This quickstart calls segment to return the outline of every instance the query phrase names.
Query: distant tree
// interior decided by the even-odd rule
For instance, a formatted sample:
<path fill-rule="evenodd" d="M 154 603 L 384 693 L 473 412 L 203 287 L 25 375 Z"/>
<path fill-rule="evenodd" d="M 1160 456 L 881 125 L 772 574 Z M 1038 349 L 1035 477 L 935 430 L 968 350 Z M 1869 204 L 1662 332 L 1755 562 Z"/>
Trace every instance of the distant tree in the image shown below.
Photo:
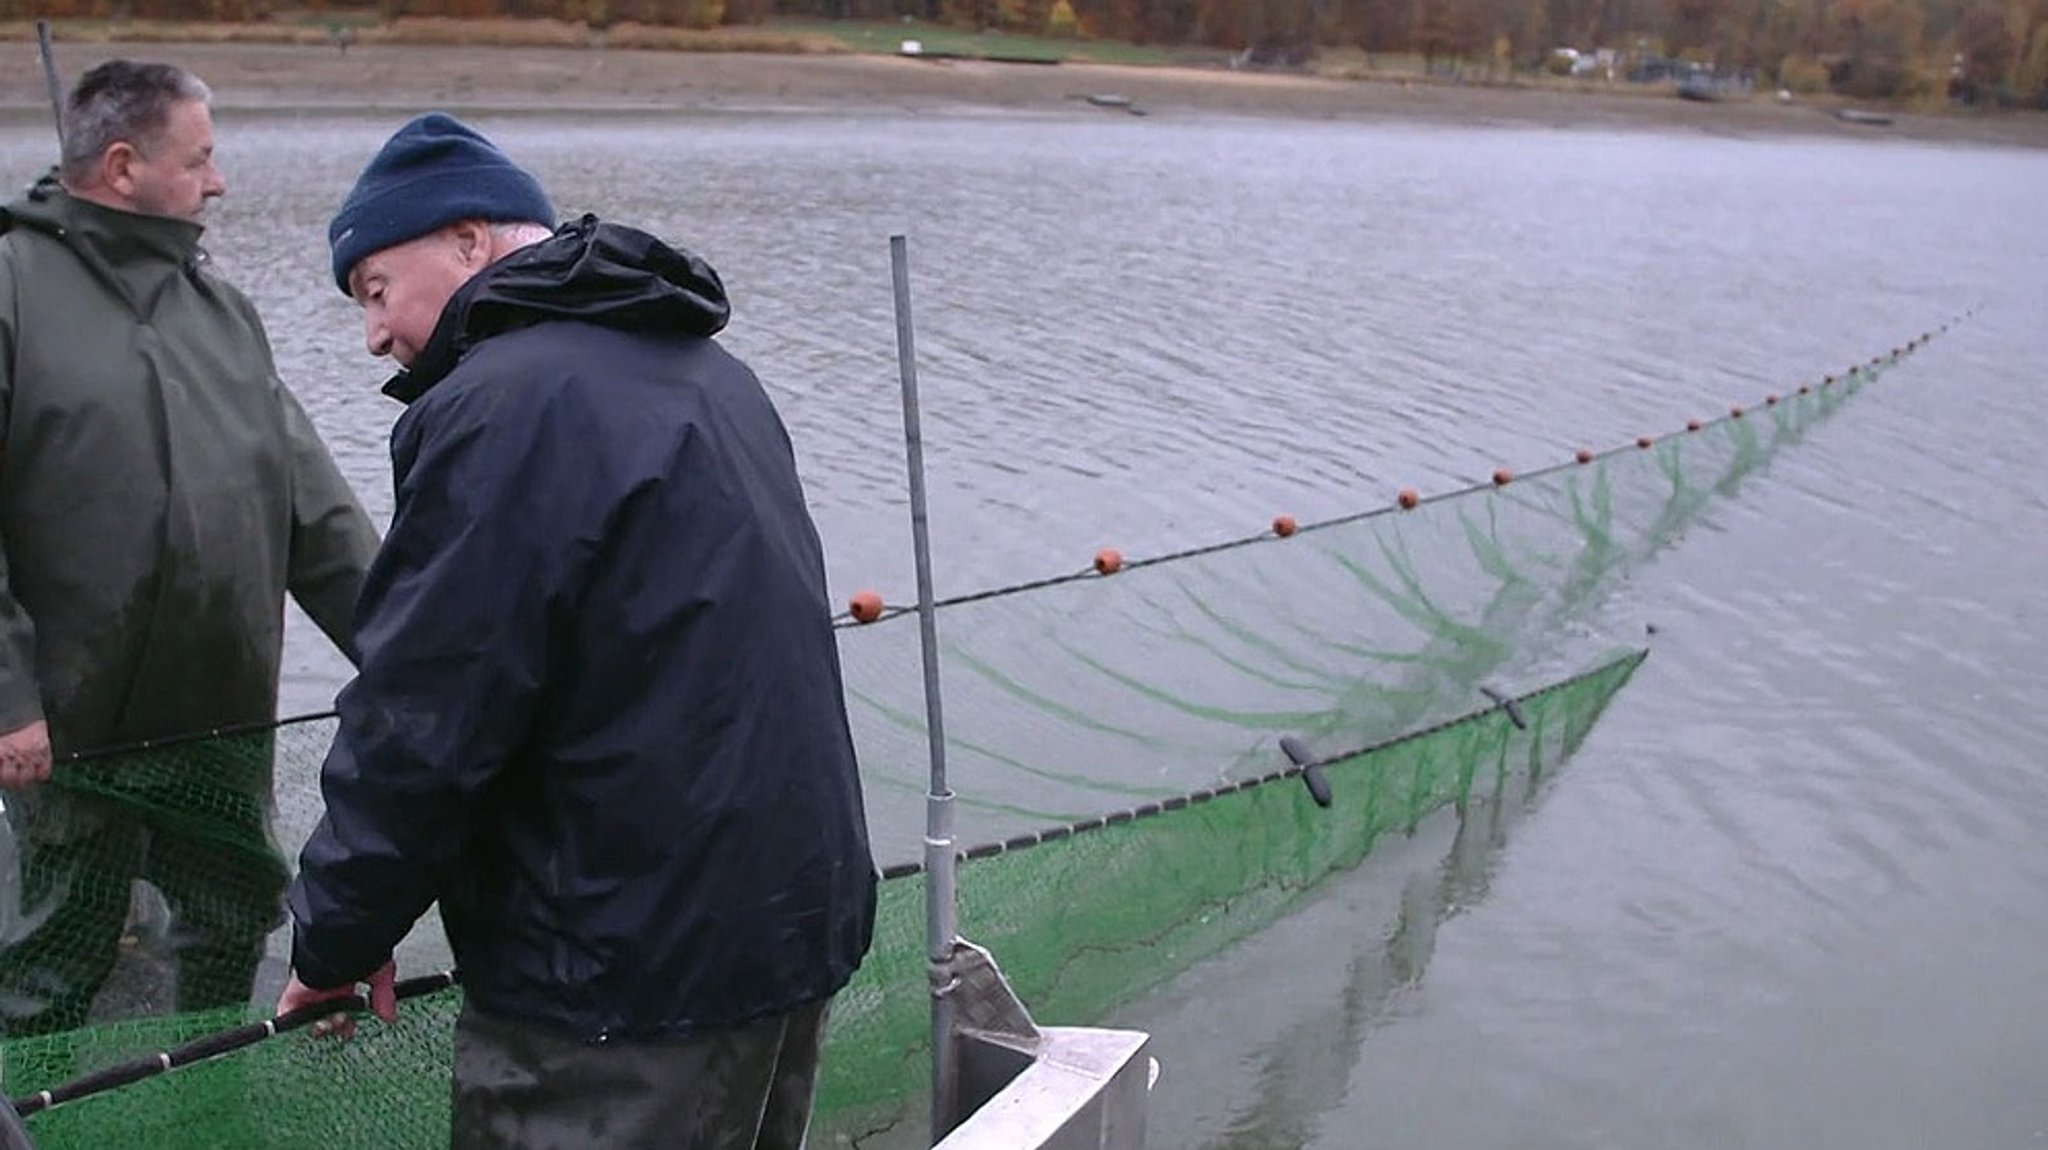
<path fill-rule="evenodd" d="M 1752 26 L 1745 53 L 1738 66 L 1754 68 L 1769 74 L 1773 81 L 1777 81 L 1780 62 L 1795 53 L 1799 46 L 1799 22 L 1801 6 L 1798 0 L 1756 0 Z"/>
<path fill-rule="evenodd" d="M 1963 14 L 1955 32 L 1956 55 L 1960 58 L 1960 75 L 1955 77 L 1957 94 L 1967 101 L 1975 102 L 2009 86 L 2017 59 L 2017 39 L 2008 23 L 2006 8 L 1993 0 L 1980 0 Z"/>
<path fill-rule="evenodd" d="M 1434 72 L 1439 61 L 1451 61 L 1454 69 L 1458 63 L 1483 56 L 1488 41 L 1487 30 L 1476 0 L 1420 0 L 1414 48 L 1424 56 L 1426 70 Z"/>
<path fill-rule="evenodd" d="M 1950 39 L 1960 25 L 1963 15 L 1974 4 L 1976 0 L 1917 0 L 1917 6 L 1921 9 L 1923 35 L 1928 43 L 1933 44 Z"/>
<path fill-rule="evenodd" d="M 1346 11 L 1346 19 L 1350 26 L 1352 42 L 1369 52 L 1393 52 L 1410 50 L 1413 46 L 1410 34 L 1410 17 L 1406 0 L 1352 0 Z"/>
<path fill-rule="evenodd" d="M 996 9 L 999 26 L 1007 31 L 1032 34 L 1036 34 L 1045 30 L 1050 7 L 1049 0 L 997 0 Z"/>
<path fill-rule="evenodd" d="M 1831 29 L 1840 58 L 1830 74 L 1833 87 L 1857 97 L 1894 97 L 1914 94 L 1920 81 L 1913 66 L 1920 53 L 1920 10 L 1908 0 L 1836 0 L 1831 15 Z"/>
<path fill-rule="evenodd" d="M 1142 44 L 1148 42 L 1144 0 L 1108 0 L 1106 16 L 1108 22 L 1104 33 L 1111 38 L 1126 40 Z"/>
<path fill-rule="evenodd" d="M 1777 83 L 1782 88 L 1801 94 L 1817 94 L 1828 90 L 1830 78 L 1829 69 L 1811 56 L 1787 56 L 1778 63 L 1774 70 Z"/>
<path fill-rule="evenodd" d="M 1717 30 L 1725 23 L 1732 6 L 1727 0 L 1672 0 L 1666 15 L 1665 38 L 1667 49 L 1672 55 L 1711 55 L 1717 36 Z"/>
<path fill-rule="evenodd" d="M 940 10 L 943 21 L 952 26 L 976 31 L 993 27 L 998 23 L 997 0 L 941 0 Z"/>
<path fill-rule="evenodd" d="M 2043 110 L 2048 110 L 2048 19 L 2043 19 L 2034 28 L 2029 39 L 2029 48 L 2015 72 L 2014 88 L 2017 94 Z"/>
<path fill-rule="evenodd" d="M 1540 67 L 1554 48 L 1560 46 L 1573 46 L 1554 30 L 1554 14 L 1556 5 L 1547 0 L 1529 0 L 1523 7 L 1519 27 L 1508 31 L 1518 64 L 1527 67 Z"/>
<path fill-rule="evenodd" d="M 2048 24 L 2036 30 L 2030 51 L 2016 77 L 2016 87 L 2020 94 L 2031 100 L 2033 107 L 2048 112 Z"/>
<path fill-rule="evenodd" d="M 1590 25 L 1586 30 L 1590 41 L 1597 43 L 1633 47 L 1633 40 L 1645 33 L 1661 29 L 1667 21 L 1667 5 L 1660 0 L 1599 0 L 1589 11 Z"/>

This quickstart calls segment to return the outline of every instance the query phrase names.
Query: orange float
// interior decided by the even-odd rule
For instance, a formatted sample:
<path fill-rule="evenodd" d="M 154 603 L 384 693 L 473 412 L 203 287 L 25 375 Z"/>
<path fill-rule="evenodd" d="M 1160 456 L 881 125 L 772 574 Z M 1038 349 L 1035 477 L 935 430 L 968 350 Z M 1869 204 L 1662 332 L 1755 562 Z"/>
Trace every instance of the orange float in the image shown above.
<path fill-rule="evenodd" d="M 884 602 L 879 594 L 871 590 L 862 590 L 853 595 L 849 602 L 849 608 L 852 618 L 861 623 L 871 623 L 880 617 L 884 609 Z"/>

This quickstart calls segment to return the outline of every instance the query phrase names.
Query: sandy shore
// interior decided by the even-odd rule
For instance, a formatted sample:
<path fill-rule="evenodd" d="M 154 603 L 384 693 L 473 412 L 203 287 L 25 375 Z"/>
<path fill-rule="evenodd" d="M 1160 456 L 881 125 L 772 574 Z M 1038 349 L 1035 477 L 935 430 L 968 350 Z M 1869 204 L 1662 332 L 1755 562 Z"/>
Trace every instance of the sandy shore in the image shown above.
<path fill-rule="evenodd" d="M 894 57 L 358 44 L 344 54 L 332 48 L 274 44 L 60 44 L 56 56 L 67 77 L 111 56 L 171 60 L 193 69 L 213 86 L 219 108 L 378 108 L 407 113 L 423 109 L 870 109 L 927 112 L 973 109 L 1055 114 L 1130 115 L 1134 109 L 1154 117 L 1222 115 L 1373 121 L 1688 130 L 1724 135 L 1801 134 L 1850 139 L 1900 139 L 2048 148 L 2048 113 L 1894 113 L 1891 125 L 1845 123 L 1831 114 L 1840 101 L 1782 103 L 1762 98 L 1703 104 L 1632 86 L 1581 91 L 1255 74 L 1206 69 L 924 61 Z M 47 98 L 32 41 L 0 45 L 24 65 L 0 72 L 0 105 L 14 116 L 47 114 Z M 1130 108 L 1090 105 L 1090 95 L 1130 101 Z"/>

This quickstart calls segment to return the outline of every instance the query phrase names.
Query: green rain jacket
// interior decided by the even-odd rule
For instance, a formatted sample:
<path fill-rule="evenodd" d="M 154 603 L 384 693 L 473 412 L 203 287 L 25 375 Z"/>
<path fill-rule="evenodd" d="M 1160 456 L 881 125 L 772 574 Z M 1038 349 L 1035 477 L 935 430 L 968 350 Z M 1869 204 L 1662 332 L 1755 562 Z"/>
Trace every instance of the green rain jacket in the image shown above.
<path fill-rule="evenodd" d="M 0 212 L 0 732 L 46 718 L 58 754 L 275 718 L 286 591 L 350 658 L 354 604 L 377 541 L 374 529 L 297 401 L 280 381 L 258 313 L 244 295 L 209 272 L 196 223 L 111 210 L 73 197 L 48 178 Z"/>

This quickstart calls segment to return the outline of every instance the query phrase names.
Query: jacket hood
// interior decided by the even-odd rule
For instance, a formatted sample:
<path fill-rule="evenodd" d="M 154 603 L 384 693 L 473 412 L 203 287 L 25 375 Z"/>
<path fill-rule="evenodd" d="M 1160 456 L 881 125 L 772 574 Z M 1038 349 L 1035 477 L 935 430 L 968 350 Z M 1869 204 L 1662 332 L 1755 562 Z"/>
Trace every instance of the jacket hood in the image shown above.
<path fill-rule="evenodd" d="M 179 265 L 196 265 L 206 259 L 199 245 L 204 225 L 182 219 L 142 214 L 111 208 L 72 195 L 51 175 L 44 175 L 23 195 L 0 209 L 0 234 L 15 227 L 31 228 L 61 240 L 83 254 L 89 250 L 115 268 L 133 262 L 167 261 Z"/>
<path fill-rule="evenodd" d="M 717 272 L 701 258 L 633 228 L 602 222 L 591 214 L 559 228 L 548 240 L 520 249 L 484 269 L 453 294 L 416 363 L 387 382 L 385 393 L 409 404 L 454 369 L 471 348 L 492 336 L 554 320 L 567 320 L 629 331 L 652 332 L 707 338 L 724 329 L 731 311 Z"/>

